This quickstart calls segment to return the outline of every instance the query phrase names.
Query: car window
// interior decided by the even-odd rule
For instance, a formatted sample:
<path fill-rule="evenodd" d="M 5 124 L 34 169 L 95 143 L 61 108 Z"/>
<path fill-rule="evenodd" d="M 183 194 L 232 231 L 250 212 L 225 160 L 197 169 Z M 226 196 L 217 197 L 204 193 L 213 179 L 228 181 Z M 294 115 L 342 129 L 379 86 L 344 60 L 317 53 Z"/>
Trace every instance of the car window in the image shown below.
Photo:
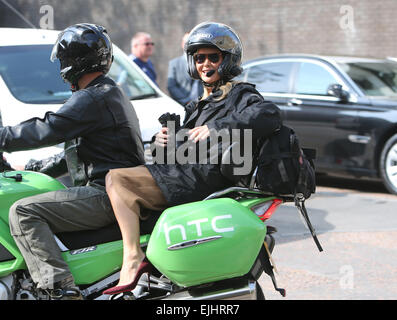
<path fill-rule="evenodd" d="M 255 65 L 244 69 L 243 75 L 244 81 L 246 81 L 255 84 L 258 91 L 261 92 L 284 93 L 288 93 L 290 84 L 290 77 L 292 72 L 293 62 L 275 62 L 273 63 L 264 63 Z"/>
<path fill-rule="evenodd" d="M 337 79 L 327 70 L 322 66 L 313 63 L 307 62 L 302 62 L 299 69 L 298 74 L 296 79 L 295 90 L 297 94 L 322 95 L 327 95 L 328 87 L 332 84 L 338 83 Z"/>
<path fill-rule="evenodd" d="M 52 45 L 33 45 L 29 46 L 8 46 L 0 47 L 0 74 L 15 98 L 23 102 L 36 104 L 55 103 L 61 103 L 66 100 L 71 96 L 70 87 L 64 83 L 59 74 L 59 62 L 53 63 L 50 60 L 50 54 L 52 49 Z"/>
<path fill-rule="evenodd" d="M 356 63 L 338 63 L 341 67 L 362 90 L 367 96 L 393 96 L 397 95 L 397 64 L 393 62 L 358 62 Z"/>
<path fill-rule="evenodd" d="M 126 95 L 131 99 L 141 99 L 149 97 L 158 96 L 155 90 L 143 77 L 131 64 L 128 57 L 124 55 L 119 55 L 115 52 L 114 56 L 114 60 L 111 68 L 109 71 L 108 76 L 112 78 L 117 84 L 121 86 Z"/>
<path fill-rule="evenodd" d="M 41 104 L 64 103 L 71 95 L 70 86 L 63 81 L 59 74 L 59 62 L 57 59 L 53 64 L 49 59 L 53 45 L 29 45 L 27 46 L 8 46 L 0 47 L 0 74 L 11 92 L 15 98 L 25 103 L 36 104 Z M 157 96 L 156 92 L 152 87 L 134 67 L 128 61 L 126 56 L 115 53 L 114 61 L 108 75 L 120 85 L 130 99 L 140 99 L 148 97 Z"/>

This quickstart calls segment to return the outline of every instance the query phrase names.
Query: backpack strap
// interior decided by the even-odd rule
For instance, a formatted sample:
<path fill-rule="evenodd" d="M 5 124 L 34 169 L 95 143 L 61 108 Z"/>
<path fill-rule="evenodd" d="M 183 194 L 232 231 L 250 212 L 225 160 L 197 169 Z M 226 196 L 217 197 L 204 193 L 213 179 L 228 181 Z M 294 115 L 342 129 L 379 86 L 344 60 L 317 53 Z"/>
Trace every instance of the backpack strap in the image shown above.
<path fill-rule="evenodd" d="M 273 159 L 281 159 L 285 157 L 289 157 L 291 153 L 287 152 L 282 153 L 277 139 L 274 138 L 269 140 L 272 146 L 273 154 Z M 278 164 L 278 168 L 281 178 L 282 182 L 288 182 L 289 180 L 288 174 L 283 161 L 279 161 Z M 281 133 L 277 133 L 275 134 L 279 134 Z"/>

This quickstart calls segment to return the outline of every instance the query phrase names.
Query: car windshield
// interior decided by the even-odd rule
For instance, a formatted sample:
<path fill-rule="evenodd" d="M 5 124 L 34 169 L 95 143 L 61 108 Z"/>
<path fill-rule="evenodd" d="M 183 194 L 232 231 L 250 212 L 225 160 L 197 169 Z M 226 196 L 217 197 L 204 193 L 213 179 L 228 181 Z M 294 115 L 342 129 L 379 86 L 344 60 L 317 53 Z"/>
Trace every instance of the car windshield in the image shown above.
<path fill-rule="evenodd" d="M 38 104 L 64 103 L 71 95 L 70 86 L 62 80 L 59 74 L 59 61 L 52 63 L 49 58 L 53 45 L 30 45 L 28 46 L 8 46 L 0 47 L 0 75 L 15 98 L 25 103 Z M 114 62 L 108 75 L 120 85 L 130 99 L 140 99 L 143 97 L 158 96 L 156 92 L 143 77 L 127 60 L 123 55 L 115 54 Z"/>
<path fill-rule="evenodd" d="M 397 96 L 397 63 L 385 61 L 383 62 L 360 62 L 338 63 L 341 67 L 367 96 Z"/>

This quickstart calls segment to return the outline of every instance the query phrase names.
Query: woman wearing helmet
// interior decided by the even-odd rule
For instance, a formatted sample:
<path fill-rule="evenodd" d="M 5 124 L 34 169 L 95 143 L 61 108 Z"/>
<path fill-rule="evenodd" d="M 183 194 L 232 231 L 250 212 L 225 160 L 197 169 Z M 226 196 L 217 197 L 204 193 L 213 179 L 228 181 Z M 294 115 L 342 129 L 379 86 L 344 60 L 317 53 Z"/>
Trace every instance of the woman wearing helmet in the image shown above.
<path fill-rule="evenodd" d="M 171 128 L 163 128 L 155 137 L 156 152 L 166 145 L 167 153 L 174 152 L 173 163 L 158 163 L 132 168 L 112 169 L 106 176 L 106 188 L 122 233 L 124 250 L 123 263 L 118 286 L 106 290 L 104 294 L 114 294 L 134 290 L 141 274 L 150 272 L 151 266 L 140 247 L 139 242 L 140 233 L 139 219 L 144 218 L 141 209 L 145 208 L 162 210 L 169 206 L 201 200 L 210 194 L 233 185 L 244 176 L 226 176 L 221 172 L 220 159 L 226 146 L 219 143 L 211 144 L 212 133 L 221 131 L 240 136 L 247 129 L 252 134 L 248 143 L 251 147 L 243 159 L 252 162 L 252 153 L 259 138 L 268 136 L 281 126 L 280 113 L 278 107 L 272 103 L 264 101 L 263 97 L 256 91 L 254 85 L 231 81 L 235 76 L 241 73 L 242 46 L 239 37 L 230 27 L 220 23 L 206 22 L 195 27 L 191 32 L 185 45 L 188 62 L 188 72 L 192 78 L 201 80 L 204 87 L 204 95 L 197 101 L 193 101 L 186 106 L 186 115 L 183 125 L 178 133 L 184 132 L 187 140 L 182 144 L 174 144 Z M 204 162 L 200 148 L 190 148 L 198 144 L 211 145 L 205 153 Z M 197 153 L 188 161 L 182 156 L 194 149 Z M 229 140 L 229 145 L 233 140 Z"/>

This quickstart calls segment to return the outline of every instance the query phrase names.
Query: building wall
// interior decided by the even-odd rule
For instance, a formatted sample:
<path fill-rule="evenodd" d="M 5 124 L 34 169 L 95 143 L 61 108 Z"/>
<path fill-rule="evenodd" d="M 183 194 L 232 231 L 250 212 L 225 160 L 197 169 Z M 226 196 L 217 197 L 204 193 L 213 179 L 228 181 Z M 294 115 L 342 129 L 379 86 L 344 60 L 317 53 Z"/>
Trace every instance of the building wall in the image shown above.
<path fill-rule="evenodd" d="M 395 43 L 397 24 L 397 1 L 393 0 L 372 1 L 368 0 L 232 0 L 225 1 L 215 0 L 65 0 L 7 0 L 35 25 L 40 27 L 40 20 L 45 15 L 39 11 L 43 5 L 50 5 L 54 10 L 54 29 L 62 29 L 77 22 L 91 22 L 101 24 L 107 27 L 113 41 L 128 54 L 130 49 L 130 38 L 136 31 L 145 31 L 150 33 L 155 43 L 155 52 L 152 58 L 158 73 L 160 87 L 166 92 L 166 79 L 169 59 L 182 54 L 180 43 L 183 33 L 202 21 L 216 21 L 225 23 L 231 26 L 240 34 L 244 47 L 244 61 L 267 54 L 288 53 L 307 53 L 337 55 L 350 55 L 379 57 L 397 56 L 397 47 Z M 27 27 L 29 26 L 0 1 L 0 26 L 10 26 Z"/>

